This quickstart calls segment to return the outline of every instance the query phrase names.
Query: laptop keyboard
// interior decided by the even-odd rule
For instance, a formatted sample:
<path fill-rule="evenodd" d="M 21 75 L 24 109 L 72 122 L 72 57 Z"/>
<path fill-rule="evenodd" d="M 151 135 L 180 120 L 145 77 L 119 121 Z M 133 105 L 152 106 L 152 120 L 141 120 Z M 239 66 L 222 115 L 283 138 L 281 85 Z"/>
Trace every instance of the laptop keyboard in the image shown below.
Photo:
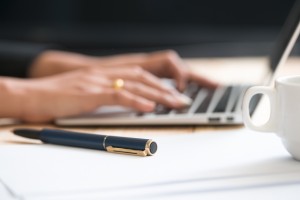
<path fill-rule="evenodd" d="M 206 96 L 202 102 L 201 102 L 199 106 L 196 110 L 195 113 L 205 113 L 207 110 L 209 106 L 212 99 L 213 95 L 215 91 L 213 90 L 207 90 L 206 95 Z"/>
<path fill-rule="evenodd" d="M 233 113 L 241 111 L 241 99 L 242 95 L 249 86 L 243 86 L 239 85 L 233 86 L 223 86 L 216 89 L 209 89 L 201 87 L 194 83 L 190 83 L 186 89 L 183 93 L 187 96 L 189 96 L 193 101 L 191 105 L 180 109 L 172 109 L 164 106 L 160 104 L 158 105 L 153 113 L 148 113 L 143 115 L 178 115 L 176 114 L 182 115 L 187 114 L 191 115 L 195 114 L 216 113 Z M 254 105 L 249 109 L 254 110 L 258 100 L 255 100 Z M 228 120 L 232 119 L 229 116 Z"/>
<path fill-rule="evenodd" d="M 222 97 L 215 108 L 213 112 L 225 112 L 231 92 L 232 88 L 232 86 L 228 87 L 227 87 Z"/>

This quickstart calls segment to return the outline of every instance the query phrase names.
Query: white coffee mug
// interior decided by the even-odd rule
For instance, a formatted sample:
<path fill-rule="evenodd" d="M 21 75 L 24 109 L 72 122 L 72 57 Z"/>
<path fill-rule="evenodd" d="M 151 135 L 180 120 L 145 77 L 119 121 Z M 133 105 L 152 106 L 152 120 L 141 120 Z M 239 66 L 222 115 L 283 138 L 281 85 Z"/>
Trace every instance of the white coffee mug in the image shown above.
<path fill-rule="evenodd" d="M 282 140 L 284 145 L 288 151 L 295 159 L 300 160 L 300 76 L 289 76 L 278 78 L 275 82 L 275 86 L 273 87 L 257 86 L 249 88 L 246 92 L 243 101 L 242 110 L 243 108 L 243 119 L 246 126 L 251 129 L 258 131 L 271 132 L 275 132 Z M 251 98 L 256 94 L 265 94 L 269 98 L 270 102 L 270 116 L 268 120 L 265 124 L 259 125 L 255 125 L 250 117 L 249 110 L 249 105 Z"/>

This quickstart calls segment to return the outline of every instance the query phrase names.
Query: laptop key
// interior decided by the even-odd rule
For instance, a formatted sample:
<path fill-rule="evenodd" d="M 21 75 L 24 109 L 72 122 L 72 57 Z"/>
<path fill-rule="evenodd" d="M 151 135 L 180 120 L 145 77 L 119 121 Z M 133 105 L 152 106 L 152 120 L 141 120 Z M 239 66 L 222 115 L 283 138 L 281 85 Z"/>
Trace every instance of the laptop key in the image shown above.
<path fill-rule="evenodd" d="M 184 90 L 184 94 L 194 100 L 196 97 L 200 89 L 202 89 L 197 85 L 199 84 L 194 83 L 190 83 L 187 87 L 185 91 Z"/>
<path fill-rule="evenodd" d="M 222 97 L 215 108 L 213 112 L 225 112 L 226 108 L 228 104 L 228 99 L 229 101 L 230 94 L 232 90 L 232 86 L 228 86 L 230 87 L 227 87 Z"/>
<path fill-rule="evenodd" d="M 189 107 L 185 107 L 183 108 L 174 110 L 174 113 L 179 114 L 184 114 L 188 113 L 189 109 Z"/>
<path fill-rule="evenodd" d="M 241 102 L 243 98 L 245 91 L 250 87 L 248 86 L 241 86 L 239 91 L 239 95 L 236 98 L 234 104 L 231 109 L 231 112 L 240 112 L 241 110 Z"/>
<path fill-rule="evenodd" d="M 207 95 L 203 101 L 198 108 L 197 107 L 196 113 L 204 113 L 206 112 L 208 108 L 212 98 L 215 91 L 216 90 L 207 90 Z"/>
<path fill-rule="evenodd" d="M 158 115 L 165 114 L 171 113 L 169 112 L 173 109 L 169 108 L 168 108 L 160 104 L 158 104 L 155 109 L 154 113 Z"/>
<path fill-rule="evenodd" d="M 236 98 L 232 108 L 231 111 L 231 112 L 235 112 L 240 108 L 237 108 L 238 102 L 240 98 L 240 96 L 236 96 L 238 97 Z"/>

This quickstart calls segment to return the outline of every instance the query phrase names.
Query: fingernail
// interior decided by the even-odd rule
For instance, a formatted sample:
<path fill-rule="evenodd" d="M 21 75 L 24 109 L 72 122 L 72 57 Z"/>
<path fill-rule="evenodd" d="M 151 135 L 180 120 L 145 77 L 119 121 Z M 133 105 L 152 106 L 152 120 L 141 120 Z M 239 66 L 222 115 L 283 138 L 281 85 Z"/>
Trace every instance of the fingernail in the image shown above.
<path fill-rule="evenodd" d="M 166 84 L 165 84 L 161 87 L 164 87 L 164 89 L 169 90 L 174 90 L 176 88 L 174 86 Z"/>
<path fill-rule="evenodd" d="M 177 96 L 169 95 L 165 95 L 164 97 L 166 101 L 168 101 L 171 105 L 176 107 L 177 106 L 179 105 L 177 104 L 181 102 L 178 102 L 178 98 L 175 97 Z"/>
<path fill-rule="evenodd" d="M 191 105 L 192 103 L 192 99 L 185 95 L 181 94 L 177 96 L 179 101 L 185 105 Z"/>
<path fill-rule="evenodd" d="M 144 101 L 143 104 L 144 104 L 143 111 L 150 112 L 154 110 L 155 106 L 156 106 L 154 102 L 148 101 Z"/>
<path fill-rule="evenodd" d="M 174 87 L 168 86 L 164 88 L 168 93 L 173 94 L 177 94 L 178 92 Z"/>

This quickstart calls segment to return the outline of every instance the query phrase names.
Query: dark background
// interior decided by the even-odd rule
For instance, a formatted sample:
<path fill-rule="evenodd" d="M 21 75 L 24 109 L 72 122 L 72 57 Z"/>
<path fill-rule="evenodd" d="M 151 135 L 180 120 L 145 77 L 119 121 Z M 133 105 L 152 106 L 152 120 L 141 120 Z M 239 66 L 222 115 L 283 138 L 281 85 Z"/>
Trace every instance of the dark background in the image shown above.
<path fill-rule="evenodd" d="M 184 57 L 202 56 L 246 56 L 265 55 L 269 53 L 276 38 L 295 0 L 253 0 L 249 1 L 237 0 L 159 0 L 64 0 L 43 1 L 39 0 L 32 1 L 16 0 L 1 0 L 0 5 L 0 39 L 5 39 L 23 41 L 29 41 L 37 43 L 58 44 L 69 50 L 100 55 L 118 53 L 155 50 L 169 48 L 177 50 Z"/>

